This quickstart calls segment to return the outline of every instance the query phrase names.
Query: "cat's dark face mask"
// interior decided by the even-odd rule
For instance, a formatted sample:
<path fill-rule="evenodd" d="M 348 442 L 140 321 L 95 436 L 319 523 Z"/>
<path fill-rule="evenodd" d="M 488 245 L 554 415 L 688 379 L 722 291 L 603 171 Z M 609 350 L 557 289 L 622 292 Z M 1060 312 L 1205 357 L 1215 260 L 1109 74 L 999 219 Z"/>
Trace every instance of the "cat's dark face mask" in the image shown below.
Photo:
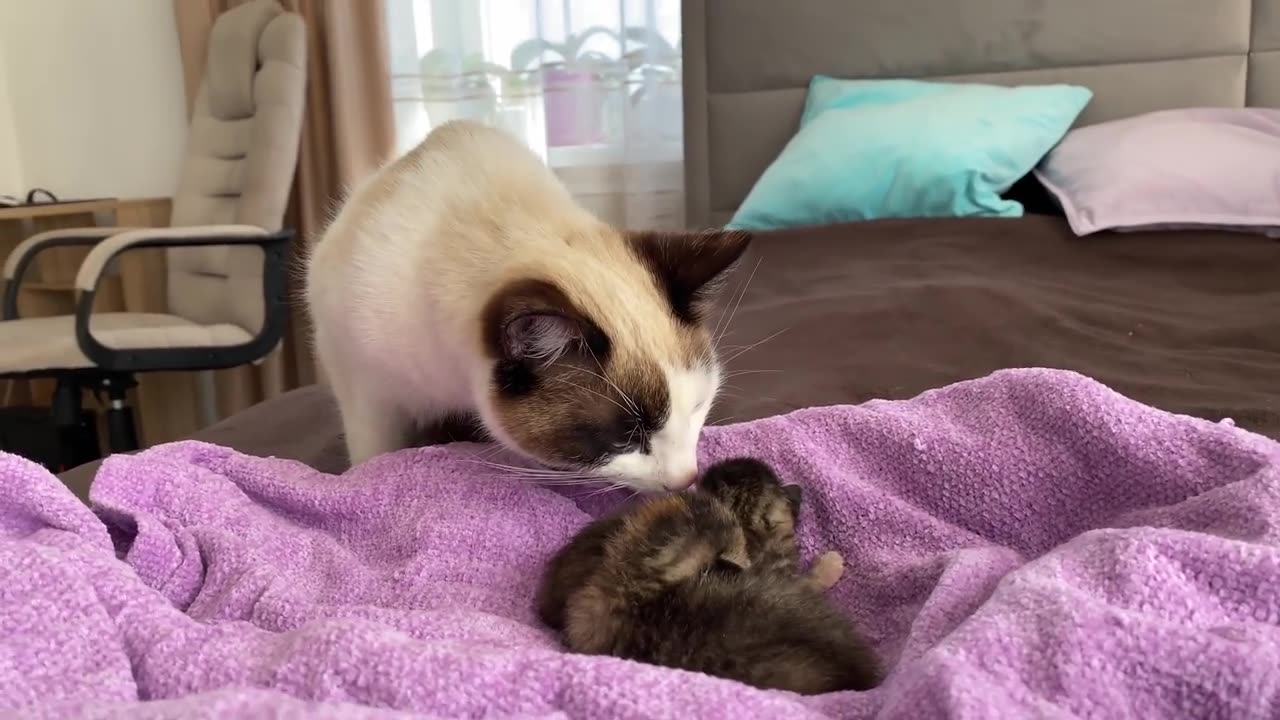
<path fill-rule="evenodd" d="M 494 363 L 487 397 L 480 410 L 485 426 L 504 444 L 574 479 L 592 477 L 646 491 L 684 490 L 697 479 L 697 442 L 721 383 L 721 371 L 703 314 L 721 277 L 746 249 L 749 236 L 719 231 L 701 234 L 643 235 L 627 239 L 641 273 L 618 277 L 640 280 L 638 288 L 619 281 L 618 294 L 606 303 L 594 299 L 590 312 L 570 297 L 581 278 L 515 280 L 505 286 L 484 306 L 482 338 Z"/>

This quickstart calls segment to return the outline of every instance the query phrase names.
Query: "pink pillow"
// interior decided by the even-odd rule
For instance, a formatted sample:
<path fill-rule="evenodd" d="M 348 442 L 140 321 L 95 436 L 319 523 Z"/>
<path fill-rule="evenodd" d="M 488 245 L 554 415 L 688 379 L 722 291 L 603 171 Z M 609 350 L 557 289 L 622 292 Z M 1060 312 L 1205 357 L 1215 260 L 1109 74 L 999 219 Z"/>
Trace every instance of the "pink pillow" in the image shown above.
<path fill-rule="evenodd" d="M 1254 231 L 1280 238 L 1280 110 L 1256 108 L 1242 109 L 1193 108 L 1156 112 L 1070 131 L 1036 168 L 1034 174 L 1061 205 L 1074 233 L 1081 236 L 1109 229 L 1132 230 L 1176 228 L 1207 228 Z"/>

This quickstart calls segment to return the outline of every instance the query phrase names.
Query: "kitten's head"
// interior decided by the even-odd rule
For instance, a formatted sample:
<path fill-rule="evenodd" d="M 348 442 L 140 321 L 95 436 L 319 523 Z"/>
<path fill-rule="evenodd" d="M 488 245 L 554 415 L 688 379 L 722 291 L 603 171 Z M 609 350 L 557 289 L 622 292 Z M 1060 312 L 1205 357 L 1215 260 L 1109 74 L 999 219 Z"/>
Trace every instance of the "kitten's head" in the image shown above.
<path fill-rule="evenodd" d="M 713 568 L 722 568 L 736 572 L 751 566 L 743 529 L 724 505 L 705 495 L 681 493 L 652 500 L 626 515 L 620 531 L 610 538 L 605 549 L 606 562 L 618 566 L 620 579 L 625 576 L 632 590 L 644 586 L 656 589 L 685 581 Z"/>
<path fill-rule="evenodd" d="M 802 491 L 799 485 L 784 485 L 769 465 L 759 460 L 748 458 L 736 458 L 717 463 L 708 469 L 698 484 L 699 490 L 715 498 L 728 507 L 745 530 L 749 540 L 787 539 L 794 533 L 802 499 Z"/>
<path fill-rule="evenodd" d="M 619 610 L 666 594 L 675 586 L 703 580 L 712 572 L 738 575 L 751 565 L 742 529 L 726 506 L 701 493 L 678 493 L 653 498 L 619 515 L 617 524 L 596 525 L 591 529 L 605 531 L 602 545 L 578 584 L 552 586 L 543 591 L 544 615 L 552 625 L 563 621 L 564 636 L 574 651 L 596 654 L 606 653 L 619 633 L 628 629 Z M 563 596 L 563 612 L 554 604 Z M 564 581 L 563 574 L 550 582 Z"/>
<path fill-rule="evenodd" d="M 696 443 L 721 381 L 720 367 L 705 316 L 722 281 L 747 248 L 750 236 L 739 232 L 713 231 L 695 234 L 646 234 L 596 239 L 614 250 L 605 262 L 579 267 L 558 267 L 543 276 L 512 280 L 498 290 L 484 306 L 482 336 L 493 364 L 481 413 L 486 426 L 502 443 L 551 468 L 586 472 L 642 490 L 681 490 L 691 485 L 697 476 Z"/>

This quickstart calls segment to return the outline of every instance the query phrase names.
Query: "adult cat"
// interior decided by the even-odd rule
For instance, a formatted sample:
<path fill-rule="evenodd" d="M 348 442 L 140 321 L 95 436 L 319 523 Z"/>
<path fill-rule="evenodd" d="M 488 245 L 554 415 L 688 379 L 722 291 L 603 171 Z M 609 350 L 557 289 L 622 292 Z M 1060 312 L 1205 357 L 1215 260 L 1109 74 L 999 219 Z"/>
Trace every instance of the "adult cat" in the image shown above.
<path fill-rule="evenodd" d="M 359 185 L 312 252 L 307 266 L 307 300 L 314 325 L 317 357 L 339 403 L 352 464 L 408 445 L 417 429 L 445 428 L 454 417 L 468 420 L 495 440 L 547 467 L 587 473 L 640 489 L 684 489 L 697 477 L 696 442 L 721 382 L 721 371 L 704 313 L 715 288 L 750 244 L 747 234 L 720 230 L 697 233 L 625 233 L 606 225 L 577 204 L 555 176 L 528 148 L 506 133 L 474 123 L 457 121 L 437 127 L 421 144 Z"/>

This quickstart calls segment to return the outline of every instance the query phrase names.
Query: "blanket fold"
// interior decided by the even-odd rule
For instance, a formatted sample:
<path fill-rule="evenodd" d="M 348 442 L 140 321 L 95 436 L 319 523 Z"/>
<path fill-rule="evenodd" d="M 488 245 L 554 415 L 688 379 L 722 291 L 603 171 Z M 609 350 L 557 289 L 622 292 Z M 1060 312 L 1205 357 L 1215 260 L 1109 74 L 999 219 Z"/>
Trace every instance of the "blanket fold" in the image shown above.
<path fill-rule="evenodd" d="M 107 460 L 94 483 L 89 511 L 43 469 L 13 456 L 0 456 L 0 714 L 39 717 L 629 717 L 710 718 L 1275 717 L 1280 715 L 1280 444 L 1239 429 L 1167 413 L 1135 403 L 1082 376 L 1060 370 L 1008 370 L 901 401 L 805 410 L 737 426 L 708 428 L 701 447 L 702 464 L 737 455 L 759 456 L 806 490 L 798 539 L 806 559 L 831 548 L 845 555 L 846 572 L 829 596 L 859 626 L 891 673 L 875 691 L 808 697 L 752 689 L 729 681 L 615 659 L 566 654 L 537 620 L 532 601 L 544 562 L 584 524 L 615 507 L 622 497 L 577 487 L 547 488 L 494 469 L 483 447 L 464 445 L 411 450 L 380 457 L 335 478 L 285 460 L 244 456 L 224 448 L 186 441 Z"/>

